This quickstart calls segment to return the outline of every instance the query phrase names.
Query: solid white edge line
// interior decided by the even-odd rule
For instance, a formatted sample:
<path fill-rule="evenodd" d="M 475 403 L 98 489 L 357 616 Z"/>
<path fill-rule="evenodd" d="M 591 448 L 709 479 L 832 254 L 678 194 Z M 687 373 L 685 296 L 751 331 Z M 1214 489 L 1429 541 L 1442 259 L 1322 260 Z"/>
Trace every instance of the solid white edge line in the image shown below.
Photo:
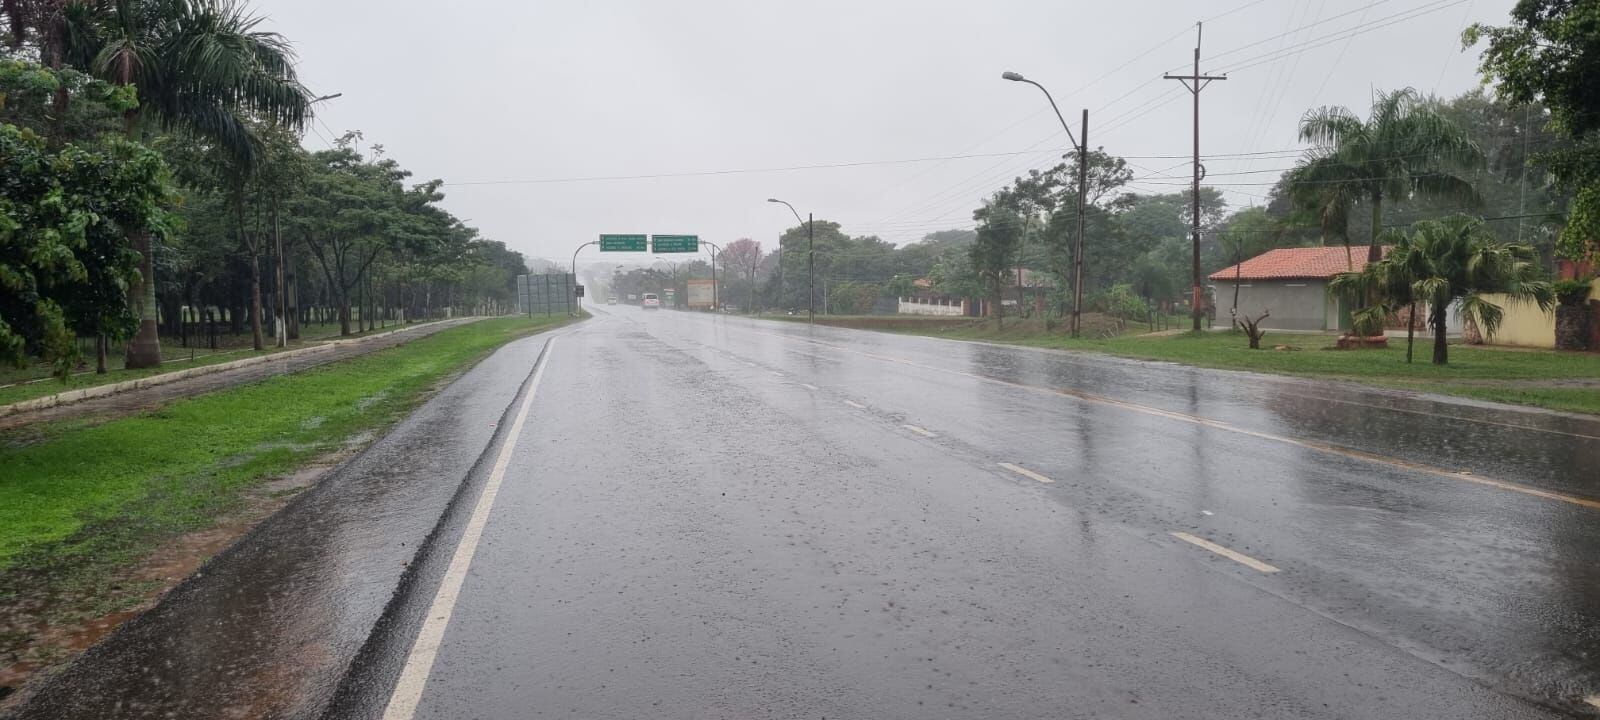
<path fill-rule="evenodd" d="M 552 337 L 547 341 L 542 358 L 465 529 L 412 647 L 383 715 L 383 720 L 409 720 L 413 718 L 436 658 L 471 563 L 546 368 L 549 364 L 556 338 Z"/>
<path fill-rule="evenodd" d="M 1012 463 L 1004 462 L 1000 462 L 999 466 L 1012 472 L 1037 481 L 1043 483 L 1051 484 L 1055 482 L 1053 479 L 1036 472 L 1027 469 Z"/>
<path fill-rule="evenodd" d="M 1278 573 L 1281 569 L 1223 546 L 1185 532 L 1170 532 L 1172 536 L 1263 573 Z"/>
<path fill-rule="evenodd" d="M 919 426 L 908 424 L 904 424 L 903 427 L 908 430 L 916 434 L 929 438 L 936 438 L 937 435 Z"/>

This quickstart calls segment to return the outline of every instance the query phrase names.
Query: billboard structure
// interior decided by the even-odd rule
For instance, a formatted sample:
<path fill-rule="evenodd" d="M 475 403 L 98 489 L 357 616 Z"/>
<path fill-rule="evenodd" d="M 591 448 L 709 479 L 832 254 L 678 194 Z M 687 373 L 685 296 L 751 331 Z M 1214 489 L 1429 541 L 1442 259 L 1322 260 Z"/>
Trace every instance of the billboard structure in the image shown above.
<path fill-rule="evenodd" d="M 688 279 L 687 284 L 687 306 L 691 309 L 713 309 L 715 294 L 715 288 L 714 281 L 709 279 Z"/>
<path fill-rule="evenodd" d="M 554 273 L 538 275 L 517 275 L 518 312 L 527 315 L 552 315 L 560 313 L 569 314 L 576 311 L 575 296 L 576 289 L 575 276 L 567 273 Z"/>

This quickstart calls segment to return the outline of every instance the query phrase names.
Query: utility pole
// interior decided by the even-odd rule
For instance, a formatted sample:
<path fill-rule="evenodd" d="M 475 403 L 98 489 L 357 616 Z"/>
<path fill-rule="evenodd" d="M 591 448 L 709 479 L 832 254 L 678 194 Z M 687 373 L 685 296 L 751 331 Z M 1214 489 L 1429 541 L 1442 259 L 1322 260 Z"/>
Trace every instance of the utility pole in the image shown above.
<path fill-rule="evenodd" d="M 1082 304 L 1082 282 L 1084 249 L 1087 182 L 1087 127 L 1088 109 L 1082 111 L 1082 130 L 1079 140 L 1078 166 L 1079 172 L 1076 251 L 1075 249 L 1073 286 L 1074 296 L 1073 315 L 1071 325 L 1071 336 L 1075 338 L 1080 336 L 1080 320 Z"/>
<path fill-rule="evenodd" d="M 1226 80 L 1226 76 L 1205 76 L 1200 73 L 1200 50 L 1203 25 L 1197 21 L 1197 40 L 1194 52 L 1194 69 L 1192 75 L 1186 76 L 1166 74 L 1163 79 L 1178 80 L 1193 94 L 1193 138 L 1192 275 L 1193 279 L 1191 301 L 1194 331 L 1200 331 L 1203 291 L 1201 282 L 1200 259 L 1200 182 L 1204 175 L 1204 169 L 1200 162 L 1199 100 L 1201 91 L 1213 81 Z"/>
<path fill-rule="evenodd" d="M 807 225 L 808 245 L 808 292 L 809 300 L 808 323 L 814 324 L 815 308 L 816 303 L 814 281 L 814 217 L 812 213 L 808 213 Z"/>

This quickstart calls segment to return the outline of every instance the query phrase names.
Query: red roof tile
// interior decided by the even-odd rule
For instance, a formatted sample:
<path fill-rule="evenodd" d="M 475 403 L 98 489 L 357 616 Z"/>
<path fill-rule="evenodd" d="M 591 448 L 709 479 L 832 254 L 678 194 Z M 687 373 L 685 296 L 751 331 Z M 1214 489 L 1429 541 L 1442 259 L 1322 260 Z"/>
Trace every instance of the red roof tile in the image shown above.
<path fill-rule="evenodd" d="M 1230 266 L 1211 274 L 1208 278 L 1215 281 L 1233 281 L 1236 276 L 1243 281 L 1325 279 L 1348 270 L 1360 271 L 1366 263 L 1369 246 L 1350 246 L 1347 253 L 1344 246 L 1288 248 L 1274 249 L 1234 266 Z"/>

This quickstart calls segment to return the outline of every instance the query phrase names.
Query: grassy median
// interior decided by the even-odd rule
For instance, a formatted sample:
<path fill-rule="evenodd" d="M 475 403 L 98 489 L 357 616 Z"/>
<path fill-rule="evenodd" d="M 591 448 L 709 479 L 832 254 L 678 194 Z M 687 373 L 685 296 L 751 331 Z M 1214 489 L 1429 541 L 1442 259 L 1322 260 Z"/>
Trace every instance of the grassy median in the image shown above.
<path fill-rule="evenodd" d="M 1008 321 L 1004 330 L 996 330 L 993 323 L 929 318 L 925 323 L 886 324 L 868 317 L 855 318 L 828 318 L 827 324 L 954 339 L 1102 353 L 1124 357 L 1175 362 L 1193 366 L 1334 379 L 1600 415 L 1600 354 L 1451 344 L 1447 366 L 1431 365 L 1432 336 L 1417 336 L 1413 363 L 1405 362 L 1405 338 L 1391 338 L 1387 349 L 1333 350 L 1334 339 L 1331 335 L 1293 334 L 1268 331 L 1261 350 L 1250 350 L 1243 334 L 1229 331 L 1193 333 L 1142 334 L 1143 325 L 1114 337 L 1073 339 L 1059 329 L 1048 332 L 1038 320 Z"/>
<path fill-rule="evenodd" d="M 179 401 L 148 413 L 95 425 L 66 422 L 0 434 L 0 573 L 47 571 L 122 563 L 149 551 L 162 538 L 209 524 L 235 506 L 244 490 L 389 427 L 422 400 L 439 383 L 511 339 L 559 324 L 563 319 L 494 318 L 445 330 L 410 343 L 301 372 Z M 0 586 L 0 600 L 12 591 Z"/>

